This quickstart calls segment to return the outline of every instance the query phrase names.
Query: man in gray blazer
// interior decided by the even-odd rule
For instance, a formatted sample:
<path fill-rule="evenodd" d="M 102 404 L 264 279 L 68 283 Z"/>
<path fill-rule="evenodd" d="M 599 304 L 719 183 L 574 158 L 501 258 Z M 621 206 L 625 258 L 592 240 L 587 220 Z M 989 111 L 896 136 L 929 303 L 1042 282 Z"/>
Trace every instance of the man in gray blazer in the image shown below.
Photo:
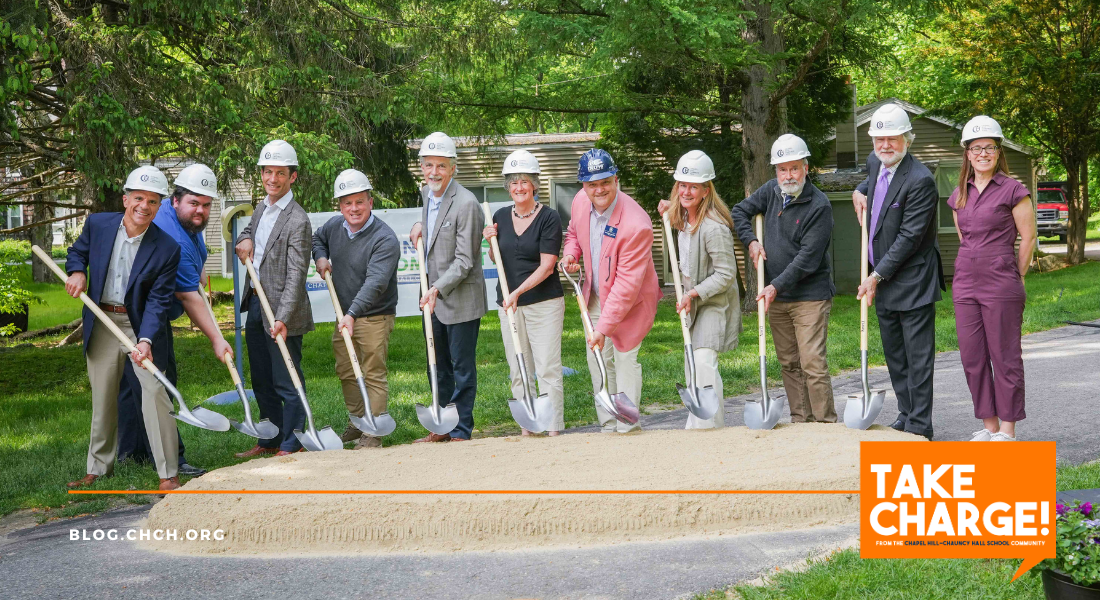
<path fill-rule="evenodd" d="M 238 237 L 235 251 L 240 260 L 252 259 L 275 318 L 275 323 L 268 322 L 251 281 L 246 277 L 241 305 L 247 310 L 246 333 L 252 385 L 262 418 L 267 418 L 280 429 L 277 438 L 259 440 L 255 447 L 235 456 L 245 458 L 269 454 L 284 455 L 300 450 L 301 446 L 292 430 L 304 426 L 305 412 L 274 338 L 282 334 L 299 376 L 304 383 L 301 367 L 303 335 L 314 329 L 311 309 L 306 290 L 306 281 L 311 252 L 312 229 L 307 213 L 294 199 L 291 186 L 296 179 L 298 163 L 295 150 L 284 140 L 274 140 L 263 147 L 258 164 L 267 196 L 257 206 L 249 224 Z"/>
<path fill-rule="evenodd" d="M 874 153 L 867 158 L 868 177 L 857 188 L 853 198 L 859 220 L 869 217 L 869 261 L 874 270 L 860 286 L 856 297 L 868 296 L 875 304 L 884 352 L 900 414 L 890 427 L 932 439 L 933 374 L 935 355 L 935 305 L 945 288 L 937 236 L 936 209 L 939 196 L 932 172 L 907 152 L 914 136 L 908 115 L 897 105 L 885 104 L 872 115 L 869 131 L 874 140 Z"/>
<path fill-rule="evenodd" d="M 476 349 L 480 320 L 487 310 L 481 246 L 484 217 L 477 198 L 454 180 L 457 154 L 455 143 L 445 133 L 437 132 L 424 138 L 419 152 L 420 164 L 426 183 L 421 190 L 423 205 L 422 221 L 415 224 L 409 235 L 414 246 L 422 233 L 425 237 L 426 265 L 429 290 L 421 299 L 421 307 L 431 307 L 438 376 L 437 385 L 440 403 L 444 406 L 454 403 L 459 413 L 459 423 L 449 435 L 430 434 L 416 442 L 462 441 L 470 439 L 474 423 L 473 412 L 477 384 Z"/>

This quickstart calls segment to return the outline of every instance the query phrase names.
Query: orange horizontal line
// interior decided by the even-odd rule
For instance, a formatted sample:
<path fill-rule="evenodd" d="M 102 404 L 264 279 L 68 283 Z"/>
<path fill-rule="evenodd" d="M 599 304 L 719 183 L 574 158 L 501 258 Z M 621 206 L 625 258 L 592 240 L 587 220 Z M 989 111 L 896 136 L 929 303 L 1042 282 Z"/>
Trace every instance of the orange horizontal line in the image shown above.
<path fill-rule="evenodd" d="M 147 490 L 69 490 L 69 494 L 224 494 L 232 495 L 293 494 L 356 494 L 379 495 L 513 495 L 517 494 L 526 495 L 707 495 L 787 494 L 859 494 L 859 490 L 189 490 L 179 489 L 169 491 Z"/>

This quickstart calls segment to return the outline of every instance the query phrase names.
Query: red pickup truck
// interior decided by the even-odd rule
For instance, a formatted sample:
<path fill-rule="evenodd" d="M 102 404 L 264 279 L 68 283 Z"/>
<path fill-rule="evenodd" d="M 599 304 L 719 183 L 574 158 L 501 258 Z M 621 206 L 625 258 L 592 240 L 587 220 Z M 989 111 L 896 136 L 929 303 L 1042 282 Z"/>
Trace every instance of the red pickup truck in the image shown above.
<path fill-rule="evenodd" d="M 1058 236 L 1059 242 L 1067 242 L 1069 206 L 1065 188 L 1068 182 L 1059 181 L 1055 182 L 1039 182 L 1038 187 L 1037 210 L 1037 234 L 1042 237 Z"/>

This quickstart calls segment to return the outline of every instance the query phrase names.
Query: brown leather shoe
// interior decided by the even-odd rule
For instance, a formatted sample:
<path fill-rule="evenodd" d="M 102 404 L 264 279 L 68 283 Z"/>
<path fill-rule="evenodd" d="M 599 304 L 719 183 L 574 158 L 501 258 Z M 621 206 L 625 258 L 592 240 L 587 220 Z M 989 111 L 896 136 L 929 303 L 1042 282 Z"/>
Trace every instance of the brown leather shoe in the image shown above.
<path fill-rule="evenodd" d="M 95 482 L 100 476 L 92 474 L 88 474 L 80 480 L 69 482 L 67 485 L 68 488 L 78 488 L 88 486 Z"/>
<path fill-rule="evenodd" d="M 427 436 L 416 440 L 412 443 L 440 442 L 447 442 L 452 440 L 452 437 L 448 434 L 439 435 L 437 434 L 431 433 Z"/>
<path fill-rule="evenodd" d="M 457 442 L 464 441 L 469 441 L 469 438 L 463 438 L 455 437 L 451 437 L 451 441 L 459 441 Z"/>
<path fill-rule="evenodd" d="M 237 453 L 234 456 L 238 458 L 250 458 L 263 455 L 274 454 L 278 451 L 277 448 L 268 448 L 257 445 L 245 452 Z"/>
<path fill-rule="evenodd" d="M 303 452 L 306 450 L 303 448 L 296 451 L 292 452 L 280 450 L 274 456 L 276 457 L 287 456 L 294 453 L 299 452 Z"/>
<path fill-rule="evenodd" d="M 360 439 L 362 432 L 359 430 L 349 421 L 341 437 L 341 441 L 345 443 L 354 442 Z"/>
<path fill-rule="evenodd" d="M 181 487 L 180 485 L 178 476 L 176 476 L 166 479 L 160 479 L 160 483 L 159 488 L 160 491 L 168 491 L 175 490 Z"/>
<path fill-rule="evenodd" d="M 366 434 L 362 434 L 353 448 L 353 450 L 367 449 L 382 448 L 382 442 L 381 438 Z"/>

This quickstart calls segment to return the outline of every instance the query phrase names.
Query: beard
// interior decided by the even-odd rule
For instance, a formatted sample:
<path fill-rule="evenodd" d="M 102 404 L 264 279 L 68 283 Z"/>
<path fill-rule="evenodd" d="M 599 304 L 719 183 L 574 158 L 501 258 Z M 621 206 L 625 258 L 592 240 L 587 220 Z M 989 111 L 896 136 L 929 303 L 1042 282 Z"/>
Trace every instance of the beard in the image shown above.
<path fill-rule="evenodd" d="M 196 234 L 201 232 L 207 227 L 208 219 L 204 219 L 200 224 L 196 225 L 190 220 L 181 220 L 179 221 L 182 228 L 190 234 Z"/>
<path fill-rule="evenodd" d="M 907 154 L 907 148 L 905 148 L 900 151 L 885 155 L 876 150 L 875 155 L 882 163 L 886 167 L 891 167 L 900 162 Z"/>
<path fill-rule="evenodd" d="M 778 184 L 781 191 L 785 194 L 797 198 L 801 193 L 804 188 L 805 181 L 804 180 L 800 182 L 786 183 L 781 182 Z"/>
<path fill-rule="evenodd" d="M 427 184 L 430 190 L 434 193 L 438 193 L 442 191 L 444 186 L 443 181 L 438 181 L 428 179 Z"/>

